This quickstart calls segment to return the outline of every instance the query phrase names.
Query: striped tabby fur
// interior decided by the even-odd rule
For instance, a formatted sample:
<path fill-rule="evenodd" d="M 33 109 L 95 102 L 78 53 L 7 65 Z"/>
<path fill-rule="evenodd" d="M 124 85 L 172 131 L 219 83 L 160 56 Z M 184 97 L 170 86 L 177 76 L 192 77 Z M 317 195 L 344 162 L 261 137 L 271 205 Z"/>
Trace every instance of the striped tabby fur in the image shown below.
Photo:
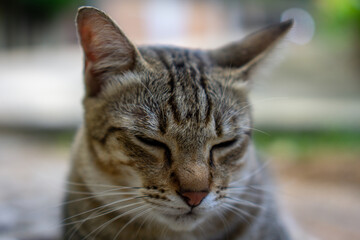
<path fill-rule="evenodd" d="M 272 26 L 247 37 L 243 40 L 215 50 L 198 50 L 170 47 L 135 47 L 109 17 L 97 9 L 86 7 L 79 9 L 77 20 L 79 35 L 85 56 L 85 75 L 86 95 L 84 99 L 85 119 L 83 127 L 79 130 L 75 142 L 64 210 L 64 228 L 63 239 L 99 239 L 103 240 L 124 239 L 251 239 L 271 240 L 291 239 L 281 220 L 273 197 L 271 185 L 263 163 L 257 159 L 251 137 L 252 122 L 247 94 L 249 78 L 264 57 L 292 26 L 291 20 Z"/>

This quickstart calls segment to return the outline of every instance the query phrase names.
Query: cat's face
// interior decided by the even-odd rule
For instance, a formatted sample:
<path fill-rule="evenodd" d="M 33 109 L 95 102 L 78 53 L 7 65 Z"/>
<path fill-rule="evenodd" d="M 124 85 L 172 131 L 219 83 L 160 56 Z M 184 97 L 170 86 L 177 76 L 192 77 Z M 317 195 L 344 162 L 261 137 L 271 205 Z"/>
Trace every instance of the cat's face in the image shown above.
<path fill-rule="evenodd" d="M 199 71 L 198 65 L 203 63 L 184 58 L 184 51 L 167 49 L 161 52 L 166 60 L 152 56 L 153 65 L 140 73 L 128 73 L 124 75 L 112 75 L 113 83 L 104 88 L 98 99 L 85 99 L 87 122 L 87 129 L 91 135 L 89 140 L 94 148 L 94 152 L 104 168 L 114 178 L 122 178 L 121 169 L 125 166 L 132 166 L 132 174 L 126 177 L 126 181 L 118 184 L 145 188 L 138 192 L 148 197 L 144 199 L 165 222 L 172 223 L 173 228 L 191 228 L 196 226 L 194 222 L 201 221 L 208 214 L 219 209 L 231 176 L 240 170 L 245 161 L 244 155 L 247 151 L 250 138 L 250 114 L 245 92 L 240 89 L 231 88 L 211 75 L 210 69 L 206 69 L 207 73 Z M 173 65 L 173 61 L 182 62 L 185 67 L 169 70 L 165 67 L 168 62 Z M 147 49 L 147 53 L 155 54 L 156 50 Z M 171 58 L 172 53 L 177 53 L 178 58 Z M 102 106 L 94 108 L 93 101 Z M 188 191 L 191 199 L 186 200 Z M 174 85 L 168 84 L 174 81 Z"/>
<path fill-rule="evenodd" d="M 85 125 L 88 145 L 96 165 L 94 171 L 85 173 L 84 179 L 93 182 L 99 180 L 103 183 L 129 187 L 136 190 L 136 197 L 156 215 L 156 219 L 175 230 L 190 230 L 209 217 L 219 211 L 224 211 L 229 184 L 243 177 L 252 147 L 251 142 L 251 119 L 246 87 L 248 76 L 258 62 L 258 56 L 268 49 L 262 42 L 257 48 L 249 46 L 249 42 L 244 41 L 245 46 L 235 45 L 212 51 L 204 51 L 159 47 L 146 47 L 137 49 L 123 34 L 105 14 L 93 9 L 85 8 L 80 11 L 78 19 L 78 29 L 85 55 L 85 77 L 87 89 L 87 95 L 84 100 L 85 112 Z M 267 37 L 270 45 L 282 34 L 289 28 L 289 24 L 277 30 L 277 35 L 270 31 L 257 37 Z M 128 196 L 98 198 L 106 204 Z M 232 55 L 239 50 L 237 57 Z M 98 190 L 89 186 L 94 192 Z M 250 41 L 256 42 L 257 38 Z"/>

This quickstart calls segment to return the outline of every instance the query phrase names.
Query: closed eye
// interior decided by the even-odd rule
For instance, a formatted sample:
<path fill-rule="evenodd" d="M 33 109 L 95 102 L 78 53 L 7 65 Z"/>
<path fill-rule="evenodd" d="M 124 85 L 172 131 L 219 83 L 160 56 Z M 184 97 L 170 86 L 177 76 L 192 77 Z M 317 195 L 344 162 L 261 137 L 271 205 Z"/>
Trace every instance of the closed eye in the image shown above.
<path fill-rule="evenodd" d="M 233 139 L 228 141 L 222 142 L 213 146 L 211 150 L 218 149 L 227 148 L 232 146 L 236 143 L 238 139 L 236 138 Z"/>
<path fill-rule="evenodd" d="M 165 156 L 164 156 L 169 166 L 171 165 L 172 161 L 171 152 L 169 148 L 166 144 L 156 140 L 150 138 L 137 135 L 135 135 L 136 139 L 145 145 L 152 147 L 159 148 L 159 149 L 163 149 L 164 151 Z"/>
<path fill-rule="evenodd" d="M 168 149 L 167 145 L 159 141 L 149 138 L 137 135 L 135 137 L 142 143 L 149 146 L 154 147 L 162 148 L 167 149 Z"/>
<path fill-rule="evenodd" d="M 236 138 L 233 139 L 228 141 L 222 142 L 213 146 L 212 147 L 210 151 L 210 155 L 209 162 L 210 166 L 214 167 L 215 165 L 214 166 L 213 152 L 214 150 L 227 148 L 232 146 L 236 143 L 238 139 Z"/>

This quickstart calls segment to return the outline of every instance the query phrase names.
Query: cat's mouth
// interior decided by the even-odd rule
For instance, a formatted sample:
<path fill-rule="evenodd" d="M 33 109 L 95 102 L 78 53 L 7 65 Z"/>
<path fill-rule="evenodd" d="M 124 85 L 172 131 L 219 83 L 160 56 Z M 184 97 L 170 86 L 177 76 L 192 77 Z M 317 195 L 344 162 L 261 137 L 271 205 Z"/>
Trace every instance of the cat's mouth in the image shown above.
<path fill-rule="evenodd" d="M 199 215 L 194 213 L 195 212 L 187 212 L 189 213 L 179 215 L 175 217 L 175 220 L 178 221 L 185 221 L 183 220 L 187 221 L 196 220 L 199 218 Z"/>
<path fill-rule="evenodd" d="M 161 223 L 166 225 L 173 230 L 178 231 L 191 231 L 204 221 L 209 216 L 209 212 L 216 206 L 215 201 L 216 196 L 210 193 L 204 201 L 198 206 L 193 207 L 187 206 L 183 203 L 168 205 L 163 206 L 154 208 L 154 212 L 158 217 L 158 219 Z"/>
<path fill-rule="evenodd" d="M 163 216 L 168 220 L 177 224 L 183 224 L 185 223 L 186 225 L 192 223 L 198 222 L 202 217 L 202 215 L 201 214 L 196 212 L 197 211 L 190 210 L 189 211 L 185 213 L 171 214 L 164 214 Z"/>
<path fill-rule="evenodd" d="M 197 213 L 191 210 L 185 213 L 171 214 L 162 214 L 162 218 L 163 222 L 167 224 L 170 228 L 176 231 L 190 231 L 194 229 L 202 219 L 200 215 L 200 214 Z"/>
<path fill-rule="evenodd" d="M 194 212 L 193 210 L 189 210 L 189 211 L 185 213 L 173 214 L 164 214 L 165 217 L 174 218 L 177 220 L 179 219 L 188 218 L 194 218 L 199 217 L 199 214 Z"/>

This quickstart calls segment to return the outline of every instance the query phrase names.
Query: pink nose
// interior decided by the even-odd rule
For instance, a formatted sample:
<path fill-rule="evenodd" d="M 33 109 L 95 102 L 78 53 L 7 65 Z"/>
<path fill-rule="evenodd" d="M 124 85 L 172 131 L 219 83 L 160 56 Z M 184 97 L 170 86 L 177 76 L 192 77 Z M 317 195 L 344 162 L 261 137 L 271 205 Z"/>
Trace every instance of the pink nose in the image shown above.
<path fill-rule="evenodd" d="M 199 205 L 204 198 L 208 195 L 208 192 L 184 192 L 182 193 L 181 194 L 182 198 L 184 199 L 187 204 L 191 207 L 195 207 Z"/>

